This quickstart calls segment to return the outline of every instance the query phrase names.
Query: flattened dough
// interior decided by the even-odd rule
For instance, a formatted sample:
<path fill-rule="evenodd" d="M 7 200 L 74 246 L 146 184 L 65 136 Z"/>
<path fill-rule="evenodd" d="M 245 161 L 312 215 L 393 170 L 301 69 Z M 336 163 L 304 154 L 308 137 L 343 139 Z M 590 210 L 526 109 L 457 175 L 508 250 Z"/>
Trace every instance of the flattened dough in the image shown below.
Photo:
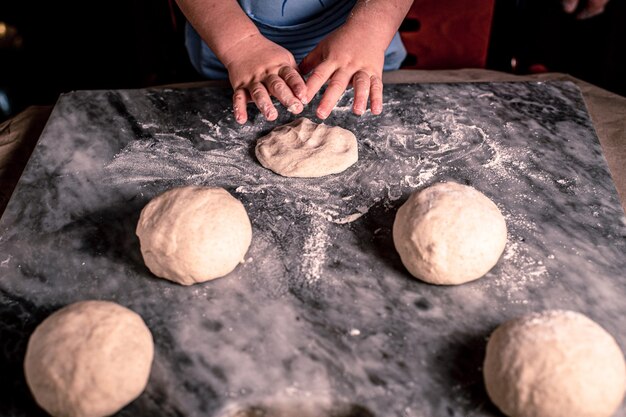
<path fill-rule="evenodd" d="M 268 134 L 257 141 L 255 152 L 257 158 L 262 165 L 280 175 L 288 177 L 300 177 L 304 178 L 319 177 L 342 172 L 358 161 L 358 149 L 356 137 L 353 133 L 340 127 L 334 127 L 323 124 L 317 124 L 306 118 L 300 118 L 290 123 L 277 127 Z"/>

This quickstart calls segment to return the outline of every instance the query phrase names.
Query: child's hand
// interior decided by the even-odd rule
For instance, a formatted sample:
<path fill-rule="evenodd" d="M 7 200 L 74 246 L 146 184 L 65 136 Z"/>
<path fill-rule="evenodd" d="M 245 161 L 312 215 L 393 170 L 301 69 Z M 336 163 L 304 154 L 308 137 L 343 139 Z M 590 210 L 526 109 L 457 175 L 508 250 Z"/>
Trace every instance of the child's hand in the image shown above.
<path fill-rule="evenodd" d="M 382 74 L 384 63 L 384 54 L 387 46 L 379 39 L 372 39 L 365 31 L 356 29 L 345 24 L 319 43 L 315 49 L 308 54 L 300 64 L 300 69 L 303 74 L 309 74 L 306 84 L 307 88 L 307 102 L 311 100 L 324 84 L 328 81 L 328 86 L 316 111 L 317 117 L 324 119 L 328 116 L 346 89 L 351 83 L 354 89 L 353 113 L 360 116 L 366 111 L 368 98 L 370 102 L 370 106 L 372 114 L 380 114 L 382 110 Z"/>
<path fill-rule="evenodd" d="M 279 114 L 273 104 L 270 96 L 274 96 L 291 112 L 297 114 L 303 110 L 303 103 L 307 102 L 307 88 L 303 79 L 299 73 L 294 57 L 289 51 L 265 38 L 260 34 L 256 34 L 240 41 L 225 54 L 224 64 L 228 71 L 230 81 L 234 91 L 233 100 L 233 109 L 236 121 L 241 124 L 247 122 L 247 102 L 253 101 L 267 120 L 275 120 Z"/>
<path fill-rule="evenodd" d="M 414 0 L 358 0 L 346 22 L 318 44 L 304 59 L 300 65 L 301 73 L 309 75 L 307 81 L 307 101 L 309 101 L 327 81 L 328 86 L 317 109 L 317 117 L 326 119 L 348 86 L 352 83 L 354 90 L 353 113 L 360 115 L 366 112 L 368 97 L 372 114 L 380 114 L 382 110 L 382 76 L 385 52 L 412 4 Z"/>

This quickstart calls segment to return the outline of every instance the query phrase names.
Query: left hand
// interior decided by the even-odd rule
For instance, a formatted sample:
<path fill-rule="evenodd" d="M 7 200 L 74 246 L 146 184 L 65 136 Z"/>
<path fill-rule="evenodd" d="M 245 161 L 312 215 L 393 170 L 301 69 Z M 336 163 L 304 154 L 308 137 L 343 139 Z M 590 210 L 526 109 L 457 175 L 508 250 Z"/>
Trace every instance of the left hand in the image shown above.
<path fill-rule="evenodd" d="M 381 40 L 368 37 L 367 31 L 358 30 L 348 25 L 343 25 L 324 39 L 304 58 L 299 67 L 302 74 L 309 74 L 306 83 L 308 103 L 327 81 L 328 86 L 315 113 L 321 119 L 327 118 L 346 89 L 352 84 L 354 91 L 353 114 L 362 115 L 366 110 L 369 97 L 372 114 L 380 114 L 382 110 L 382 92 L 383 88 L 382 77 L 384 62 L 385 45 L 379 45 Z"/>
<path fill-rule="evenodd" d="M 604 12 L 605 7 L 609 0 L 586 0 L 583 8 L 577 13 L 576 18 L 579 19 L 584 19 L 592 17 L 600 14 Z M 577 9 L 579 5 L 580 1 L 578 0 L 562 0 L 562 4 L 563 8 L 566 13 L 574 13 Z"/>

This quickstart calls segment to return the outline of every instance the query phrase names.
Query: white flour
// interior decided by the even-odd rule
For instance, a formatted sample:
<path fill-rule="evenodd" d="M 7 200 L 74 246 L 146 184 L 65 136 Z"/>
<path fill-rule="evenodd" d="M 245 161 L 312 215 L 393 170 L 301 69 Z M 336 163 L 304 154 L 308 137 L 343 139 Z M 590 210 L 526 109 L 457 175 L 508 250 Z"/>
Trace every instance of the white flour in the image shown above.
<path fill-rule="evenodd" d="M 329 223 L 343 225 L 360 220 L 376 204 L 382 203 L 389 207 L 397 207 L 397 201 L 417 189 L 465 174 L 456 167 L 472 160 L 469 169 L 485 179 L 484 183 L 493 185 L 491 190 L 482 190 L 498 204 L 506 215 L 510 241 L 502 258 L 500 276 L 488 278 L 491 286 L 506 289 L 506 296 L 513 301 L 523 303 L 527 287 L 541 284 L 548 276 L 547 267 L 529 254 L 524 243 L 518 241 L 519 233 L 532 233 L 536 226 L 522 212 L 510 211 L 500 203 L 498 188 L 530 179 L 538 186 L 552 181 L 546 173 L 529 164 L 529 148 L 509 146 L 503 135 L 515 134 L 521 128 L 517 123 L 507 122 L 499 130 L 490 125 L 481 126 L 478 120 L 470 122 L 453 107 L 430 112 L 426 109 L 423 122 L 406 124 L 389 116 L 377 120 L 382 125 L 374 126 L 359 138 L 361 155 L 356 167 L 340 175 L 316 180 L 291 180 L 277 177 L 249 158 L 252 140 L 268 132 L 258 122 L 235 129 L 225 126 L 227 119 L 214 121 L 200 117 L 200 124 L 187 131 L 160 131 L 156 124 L 141 125 L 153 132 L 154 141 L 134 141 L 119 153 L 107 167 L 111 181 L 117 184 L 142 184 L 158 180 L 176 183 L 229 184 L 236 178 L 234 193 L 249 195 L 251 199 L 278 197 L 288 203 L 303 198 L 310 200 L 306 205 L 299 202 L 294 207 L 305 215 L 301 220 L 306 229 L 299 268 L 308 282 L 316 282 L 322 277 L 330 243 L 328 232 Z M 404 101 L 393 99 L 385 102 L 385 114 L 402 114 Z M 533 195 L 513 191 L 516 201 L 532 204 Z M 344 96 L 335 111 L 347 112 L 351 109 L 349 97 Z M 561 186 L 574 186 L 576 181 L 561 177 L 558 181 Z M 494 95 L 485 93 L 476 99 L 491 100 Z M 192 140 L 200 141 L 202 145 L 194 146 Z M 501 192 L 512 192 L 505 188 Z"/>
<path fill-rule="evenodd" d="M 328 221 L 321 216 L 313 214 L 311 220 L 307 237 L 305 238 L 302 256 L 302 271 L 306 279 L 309 283 L 313 283 L 319 280 L 322 275 L 324 264 L 326 260 L 326 252 L 327 248 L 330 244 L 329 237 L 327 231 L 328 225 Z"/>

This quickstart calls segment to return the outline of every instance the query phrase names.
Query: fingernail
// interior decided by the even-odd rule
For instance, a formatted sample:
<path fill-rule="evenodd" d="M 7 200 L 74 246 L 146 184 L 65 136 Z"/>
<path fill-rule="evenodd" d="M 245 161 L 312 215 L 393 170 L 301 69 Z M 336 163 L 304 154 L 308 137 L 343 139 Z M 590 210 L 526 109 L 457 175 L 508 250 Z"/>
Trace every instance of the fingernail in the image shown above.
<path fill-rule="evenodd" d="M 287 110 L 291 113 L 298 113 L 302 111 L 302 103 L 296 101 L 287 108 Z"/>
<path fill-rule="evenodd" d="M 328 114 L 324 112 L 318 110 L 317 112 L 317 116 L 321 119 L 324 119 L 328 117 Z"/>
<path fill-rule="evenodd" d="M 267 120 L 278 117 L 277 116 L 277 111 L 273 109 L 267 112 L 265 116 Z"/>
<path fill-rule="evenodd" d="M 567 13 L 573 13 L 577 5 L 576 2 L 568 1 L 569 0 L 566 0 L 562 1 L 562 6 L 564 10 Z"/>

